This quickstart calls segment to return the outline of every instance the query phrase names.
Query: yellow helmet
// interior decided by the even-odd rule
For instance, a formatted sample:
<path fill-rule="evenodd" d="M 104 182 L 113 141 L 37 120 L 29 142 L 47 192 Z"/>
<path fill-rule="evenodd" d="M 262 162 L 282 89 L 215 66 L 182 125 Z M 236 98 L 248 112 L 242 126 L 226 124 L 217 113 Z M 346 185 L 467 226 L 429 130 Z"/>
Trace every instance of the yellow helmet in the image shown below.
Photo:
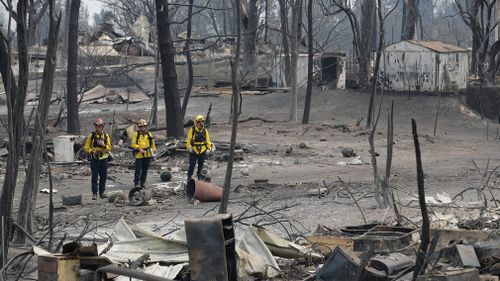
<path fill-rule="evenodd" d="M 138 122 L 138 126 L 140 127 L 149 125 L 148 124 L 148 122 L 146 120 L 142 119 L 141 118 Z"/>
<path fill-rule="evenodd" d="M 205 121 L 204 117 L 201 115 L 197 115 L 195 119 L 195 122 L 201 121 Z"/>

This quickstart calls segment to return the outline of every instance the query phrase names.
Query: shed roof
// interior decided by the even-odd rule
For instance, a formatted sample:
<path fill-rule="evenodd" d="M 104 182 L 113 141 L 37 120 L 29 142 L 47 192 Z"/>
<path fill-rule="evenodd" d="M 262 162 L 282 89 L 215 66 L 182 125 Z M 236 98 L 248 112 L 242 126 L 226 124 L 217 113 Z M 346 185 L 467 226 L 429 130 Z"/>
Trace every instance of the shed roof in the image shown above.
<path fill-rule="evenodd" d="M 461 52 L 467 52 L 468 50 L 458 46 L 453 45 L 440 41 L 425 41 L 411 40 L 407 40 L 407 42 L 438 52 L 442 53 Z"/>

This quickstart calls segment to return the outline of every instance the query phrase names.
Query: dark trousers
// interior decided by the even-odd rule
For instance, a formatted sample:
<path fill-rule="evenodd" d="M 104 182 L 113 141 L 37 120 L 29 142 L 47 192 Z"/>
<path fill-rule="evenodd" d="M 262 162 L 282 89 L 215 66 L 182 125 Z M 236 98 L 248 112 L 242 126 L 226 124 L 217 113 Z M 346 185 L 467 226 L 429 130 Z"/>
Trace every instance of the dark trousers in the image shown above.
<path fill-rule="evenodd" d="M 150 164 L 151 158 L 136 158 L 135 161 L 134 185 L 137 186 L 140 184 L 141 187 L 143 187 L 146 181 L 148 169 Z"/>
<path fill-rule="evenodd" d="M 96 195 L 99 191 L 99 194 L 103 194 L 105 191 L 106 180 L 107 176 L 108 164 L 108 159 L 99 160 L 95 159 L 92 159 L 90 163 L 92 175 L 91 181 L 92 193 Z M 99 184 L 98 186 L 98 182 L 99 180 Z"/>
<path fill-rule="evenodd" d="M 201 174 L 203 167 L 205 159 L 205 152 L 201 154 L 191 153 L 189 153 L 189 163 L 188 176 L 188 180 L 192 177 L 196 163 L 198 163 L 197 176 L 198 180 L 202 179 L 201 178 Z"/>

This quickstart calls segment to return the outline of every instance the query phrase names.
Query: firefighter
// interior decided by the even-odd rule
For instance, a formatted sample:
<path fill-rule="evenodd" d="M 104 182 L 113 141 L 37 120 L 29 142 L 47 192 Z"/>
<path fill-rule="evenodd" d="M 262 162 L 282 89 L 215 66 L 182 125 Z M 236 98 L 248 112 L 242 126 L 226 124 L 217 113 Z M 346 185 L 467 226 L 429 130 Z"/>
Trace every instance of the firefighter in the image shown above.
<path fill-rule="evenodd" d="M 145 188 L 145 184 L 148 170 L 151 160 L 155 156 L 156 150 L 156 146 L 152 134 L 148 129 L 148 123 L 145 119 L 140 119 L 137 123 L 139 130 L 132 134 L 131 147 L 134 151 L 135 161 L 135 165 L 134 184 L 136 188 Z"/>
<path fill-rule="evenodd" d="M 105 189 L 108 167 L 108 158 L 110 157 L 111 147 L 111 142 L 109 134 L 105 133 L 104 128 L 105 124 L 102 118 L 97 118 L 94 122 L 95 130 L 88 135 L 84 147 L 85 152 L 89 155 L 91 171 L 92 172 L 91 185 L 93 195 L 92 200 L 96 200 L 99 191 L 99 198 L 106 198 Z"/>
<path fill-rule="evenodd" d="M 197 174 L 197 179 L 200 180 L 201 178 L 201 174 L 206 156 L 206 154 L 215 151 L 215 146 L 211 142 L 208 131 L 204 125 L 205 120 L 202 115 L 198 115 L 195 119 L 195 123 L 193 127 L 189 131 L 187 136 L 186 147 L 189 152 L 189 165 L 187 181 L 193 176 L 194 169 L 197 162 L 198 163 Z"/>

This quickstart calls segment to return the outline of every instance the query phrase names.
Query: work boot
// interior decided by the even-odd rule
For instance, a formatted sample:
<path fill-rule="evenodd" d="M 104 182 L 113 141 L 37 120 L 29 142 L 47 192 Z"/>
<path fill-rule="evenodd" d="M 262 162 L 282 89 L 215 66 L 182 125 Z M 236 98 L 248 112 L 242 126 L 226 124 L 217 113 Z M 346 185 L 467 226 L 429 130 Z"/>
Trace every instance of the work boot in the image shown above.
<path fill-rule="evenodd" d="M 105 193 L 101 193 L 100 196 L 101 200 L 102 199 L 108 198 L 108 197 Z"/>
<path fill-rule="evenodd" d="M 92 199 L 92 200 L 96 200 L 97 198 L 97 194 L 93 194 Z"/>

